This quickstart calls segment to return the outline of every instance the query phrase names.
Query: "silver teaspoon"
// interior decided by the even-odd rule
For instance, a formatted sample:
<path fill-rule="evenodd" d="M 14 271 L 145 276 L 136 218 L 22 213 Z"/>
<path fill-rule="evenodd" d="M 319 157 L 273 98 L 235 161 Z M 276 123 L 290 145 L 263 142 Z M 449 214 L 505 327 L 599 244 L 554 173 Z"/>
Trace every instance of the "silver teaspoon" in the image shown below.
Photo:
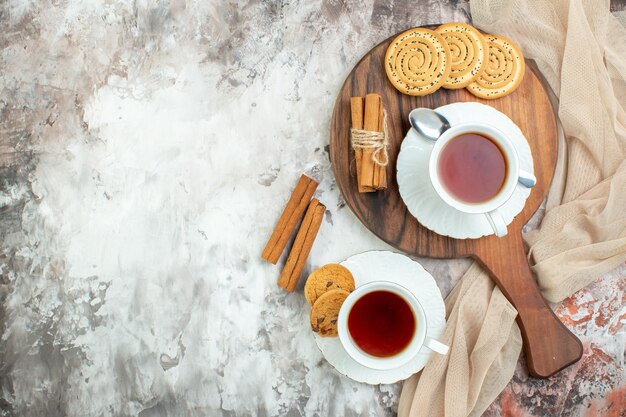
<path fill-rule="evenodd" d="M 444 132 L 450 128 L 450 124 L 446 118 L 433 110 L 426 108 L 416 108 L 409 113 L 409 120 L 411 125 L 419 134 L 432 141 L 436 141 Z"/>

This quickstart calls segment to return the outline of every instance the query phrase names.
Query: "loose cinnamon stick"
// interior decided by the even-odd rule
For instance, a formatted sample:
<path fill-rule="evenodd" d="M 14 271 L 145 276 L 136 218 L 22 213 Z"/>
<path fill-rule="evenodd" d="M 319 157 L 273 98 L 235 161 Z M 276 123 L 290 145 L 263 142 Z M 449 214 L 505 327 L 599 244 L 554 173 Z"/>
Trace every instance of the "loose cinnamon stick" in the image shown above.
<path fill-rule="evenodd" d="M 367 94 L 365 98 L 364 126 L 363 129 L 370 131 L 378 131 L 379 127 L 379 118 L 381 97 L 377 94 Z M 373 151 L 370 149 L 365 149 L 363 153 L 361 171 L 361 185 L 374 188 L 374 171 L 376 165 L 372 158 Z"/>
<path fill-rule="evenodd" d="M 305 264 L 316 237 L 324 216 L 326 207 L 316 199 L 312 199 L 310 203 L 297 234 L 283 270 L 278 281 L 278 285 L 290 292 L 294 291 L 300 279 Z"/>
<path fill-rule="evenodd" d="M 387 189 L 387 176 L 386 174 L 387 166 L 382 166 L 376 165 L 374 180 L 374 186 L 378 189 Z M 379 124 L 378 131 L 383 133 L 384 129 L 384 105 L 381 98 L 379 110 Z"/>
<path fill-rule="evenodd" d="M 363 129 L 364 105 L 364 97 L 352 97 L 350 101 L 351 107 L 351 112 L 352 128 L 357 129 Z M 360 193 L 367 192 L 371 192 L 376 191 L 371 187 L 366 187 L 361 184 L 362 166 L 363 149 L 354 149 L 358 190 Z"/>
<path fill-rule="evenodd" d="M 302 174 L 296 186 L 263 251 L 262 257 L 272 263 L 276 264 L 296 226 L 310 201 L 318 185 L 316 181 Z"/>

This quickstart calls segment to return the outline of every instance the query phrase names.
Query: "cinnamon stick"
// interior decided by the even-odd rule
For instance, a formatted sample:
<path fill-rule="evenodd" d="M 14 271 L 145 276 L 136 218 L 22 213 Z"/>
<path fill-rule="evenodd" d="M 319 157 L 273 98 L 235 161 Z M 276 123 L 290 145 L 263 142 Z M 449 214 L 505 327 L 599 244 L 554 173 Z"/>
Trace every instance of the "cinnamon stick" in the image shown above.
<path fill-rule="evenodd" d="M 364 124 L 363 129 L 370 131 L 378 131 L 379 127 L 379 118 L 381 98 L 379 94 L 367 94 L 365 97 L 365 101 Z M 363 152 L 361 168 L 361 185 L 374 188 L 374 173 L 376 165 L 372 158 L 373 151 L 370 149 L 365 149 Z"/>
<path fill-rule="evenodd" d="M 353 97 L 350 99 L 351 109 L 351 114 L 352 128 L 357 129 L 363 129 L 364 105 L 364 97 Z M 375 191 L 374 188 L 363 186 L 361 183 L 363 149 L 355 149 L 355 160 L 357 179 L 358 190 L 360 193 L 367 192 L 371 192 Z"/>
<path fill-rule="evenodd" d="M 310 203 L 297 234 L 283 270 L 278 281 L 278 285 L 290 292 L 294 291 L 300 279 L 305 264 L 316 237 L 324 216 L 326 207 L 314 198 Z"/>
<path fill-rule="evenodd" d="M 382 166 L 376 165 L 374 180 L 374 186 L 378 189 L 387 189 L 387 176 L 386 174 L 387 166 Z M 381 98 L 379 110 L 379 124 L 378 131 L 383 133 L 384 129 L 384 105 Z"/>
<path fill-rule="evenodd" d="M 318 185 L 316 181 L 303 174 L 299 180 L 268 241 L 262 253 L 262 257 L 272 263 L 276 264 L 282 253 L 297 224 L 310 201 Z"/>

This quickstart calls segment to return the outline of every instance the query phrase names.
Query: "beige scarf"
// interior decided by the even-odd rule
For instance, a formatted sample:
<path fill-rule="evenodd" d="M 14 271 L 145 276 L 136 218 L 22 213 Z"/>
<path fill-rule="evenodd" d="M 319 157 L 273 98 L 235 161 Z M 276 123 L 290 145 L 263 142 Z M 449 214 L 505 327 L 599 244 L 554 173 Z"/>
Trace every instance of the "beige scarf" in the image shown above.
<path fill-rule="evenodd" d="M 564 131 L 556 173 L 547 202 L 547 213 L 539 228 L 524 235 L 532 256 L 533 268 L 545 298 L 551 302 L 559 302 L 626 260 L 626 28 L 609 13 L 609 0 L 471 0 L 470 6 L 474 24 L 485 31 L 505 35 L 518 43 L 527 58 L 534 59 L 559 100 L 558 115 Z M 457 417 L 480 416 L 510 381 L 521 351 L 522 343 L 514 308 L 478 265 L 474 264 L 446 300 L 448 322 L 441 340 L 452 347 L 449 356 L 434 355 L 422 372 L 405 381 L 399 404 L 399 417 Z"/>

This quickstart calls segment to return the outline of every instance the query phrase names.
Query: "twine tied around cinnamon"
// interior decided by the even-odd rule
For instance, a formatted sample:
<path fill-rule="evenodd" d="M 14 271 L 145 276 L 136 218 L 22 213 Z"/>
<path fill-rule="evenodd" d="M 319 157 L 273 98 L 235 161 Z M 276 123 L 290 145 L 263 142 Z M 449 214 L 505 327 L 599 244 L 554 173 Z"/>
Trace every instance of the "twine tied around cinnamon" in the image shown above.
<path fill-rule="evenodd" d="M 372 150 L 372 159 L 378 166 L 385 167 L 388 163 L 388 155 L 387 150 L 388 144 L 387 115 L 386 111 L 383 111 L 383 132 L 378 132 L 352 128 L 351 131 L 351 144 L 353 149 Z"/>

